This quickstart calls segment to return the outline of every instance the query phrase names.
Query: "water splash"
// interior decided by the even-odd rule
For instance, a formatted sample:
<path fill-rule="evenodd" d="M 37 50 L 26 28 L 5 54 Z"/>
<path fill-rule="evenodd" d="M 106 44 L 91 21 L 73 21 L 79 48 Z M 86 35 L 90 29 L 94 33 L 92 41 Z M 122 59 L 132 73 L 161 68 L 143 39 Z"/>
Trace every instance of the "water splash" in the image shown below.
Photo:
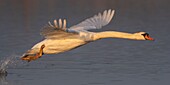
<path fill-rule="evenodd" d="M 12 67 L 13 68 L 17 67 L 19 65 L 23 65 L 24 61 L 23 63 L 20 59 L 20 56 L 18 55 L 13 55 L 15 54 L 12 55 L 8 57 L 6 57 L 0 61 L 0 85 L 9 85 L 9 83 L 6 79 L 6 77 L 8 73 L 7 74 L 7 69 Z"/>
<path fill-rule="evenodd" d="M 10 65 L 15 66 L 17 63 L 17 57 L 19 56 L 13 56 L 15 55 L 8 57 L 7 57 L 0 61 L 0 75 L 8 74 L 7 73 L 7 69 Z"/>

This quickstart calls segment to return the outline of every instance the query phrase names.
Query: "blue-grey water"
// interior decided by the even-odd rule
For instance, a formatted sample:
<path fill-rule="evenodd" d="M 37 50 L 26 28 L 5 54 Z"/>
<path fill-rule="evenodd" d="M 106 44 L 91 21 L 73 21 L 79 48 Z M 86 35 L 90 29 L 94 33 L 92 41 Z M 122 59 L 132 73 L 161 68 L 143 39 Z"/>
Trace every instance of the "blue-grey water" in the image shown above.
<path fill-rule="evenodd" d="M 170 80 L 170 45 L 169 47 L 170 39 L 170 34 L 169 36 L 170 28 L 170 11 L 169 0 L 0 0 L 0 56 L 1 66 L 7 63 L 8 65 L 4 67 L 8 74 L 8 76 L 0 75 L 0 85 L 169 85 L 170 83 L 169 78 Z M 43 39 L 43 37 L 39 35 L 41 28 L 46 25 L 48 21 L 51 21 L 55 19 L 63 18 L 67 19 L 68 23 L 68 27 L 76 24 L 85 19 L 90 17 L 99 12 L 102 12 L 106 9 L 115 9 L 116 11 L 115 15 L 113 19 L 110 24 L 106 26 L 102 29 L 97 31 L 103 31 L 110 30 L 128 32 L 132 33 L 134 32 L 145 31 L 149 33 L 156 41 L 140 41 L 121 39 L 105 39 L 96 41 L 70 51 L 61 54 L 45 55 L 41 58 L 35 61 L 29 63 L 21 61 L 19 58 L 25 51 L 29 49 L 35 44 Z M 11 62 L 7 62 L 8 59 Z"/>

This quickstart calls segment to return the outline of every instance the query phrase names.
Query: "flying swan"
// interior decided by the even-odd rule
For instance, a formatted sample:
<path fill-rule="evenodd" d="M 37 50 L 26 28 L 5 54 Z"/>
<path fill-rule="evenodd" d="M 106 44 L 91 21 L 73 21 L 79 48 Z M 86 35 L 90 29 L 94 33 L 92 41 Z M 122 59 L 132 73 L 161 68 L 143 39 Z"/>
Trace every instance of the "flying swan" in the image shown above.
<path fill-rule="evenodd" d="M 52 22 L 48 22 L 48 25 L 43 28 L 40 34 L 46 38 L 42 41 L 33 46 L 32 48 L 25 53 L 23 55 L 21 58 L 23 60 L 29 61 L 38 59 L 39 58 L 44 54 L 55 54 L 64 52 L 86 44 L 90 42 L 105 38 L 120 38 L 136 40 L 154 40 L 154 39 L 150 37 L 148 33 L 144 32 L 130 33 L 121 32 L 113 31 L 95 32 L 91 32 L 87 30 L 94 29 L 99 29 L 106 25 L 110 22 L 114 15 L 115 11 L 110 9 L 109 10 L 105 10 L 103 13 L 99 13 L 96 15 L 83 21 L 80 23 L 69 28 L 66 27 L 66 22 L 65 18 L 64 20 L 58 19 L 60 20 L 54 20 L 53 24 L 50 23 Z"/>

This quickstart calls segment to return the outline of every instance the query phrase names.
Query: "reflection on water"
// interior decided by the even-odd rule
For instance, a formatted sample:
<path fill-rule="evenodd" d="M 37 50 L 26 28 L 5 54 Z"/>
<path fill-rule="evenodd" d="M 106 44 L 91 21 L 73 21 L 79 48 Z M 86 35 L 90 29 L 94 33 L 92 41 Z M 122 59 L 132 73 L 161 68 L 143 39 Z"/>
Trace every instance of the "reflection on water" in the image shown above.
<path fill-rule="evenodd" d="M 106 39 L 93 42 L 81 47 L 68 52 L 62 54 L 52 55 L 45 55 L 40 59 L 36 61 L 29 63 L 23 62 L 19 60 L 19 57 L 13 57 L 14 63 L 7 69 L 8 73 L 8 76 L 0 76 L 0 82 L 9 85 L 45 85 L 49 84 L 54 85 L 54 84 L 63 85 L 111 85 L 115 84 L 122 85 L 169 85 L 170 71 L 169 55 L 170 55 L 169 51 L 170 47 L 168 45 L 170 41 L 169 30 L 169 14 L 170 16 L 169 7 L 169 0 L 149 0 L 145 1 L 139 0 L 123 0 L 125 1 L 117 0 L 51 0 L 0 0 L 0 39 L 1 37 L 0 46 L 0 57 L 1 61 L 5 62 L 6 57 L 13 54 L 22 55 L 26 50 L 30 49 L 32 45 L 42 40 L 42 38 L 39 34 L 40 29 L 49 21 L 52 21 L 53 19 L 66 18 L 68 22 L 68 26 L 71 26 L 87 18 L 105 10 L 106 9 L 115 9 L 116 11 L 114 18 L 109 25 L 99 31 L 109 30 L 113 30 L 129 32 L 145 31 L 150 33 L 156 40 L 154 42 L 144 41 L 134 41 L 119 39 Z M 17 63 L 17 66 L 13 65 Z"/>

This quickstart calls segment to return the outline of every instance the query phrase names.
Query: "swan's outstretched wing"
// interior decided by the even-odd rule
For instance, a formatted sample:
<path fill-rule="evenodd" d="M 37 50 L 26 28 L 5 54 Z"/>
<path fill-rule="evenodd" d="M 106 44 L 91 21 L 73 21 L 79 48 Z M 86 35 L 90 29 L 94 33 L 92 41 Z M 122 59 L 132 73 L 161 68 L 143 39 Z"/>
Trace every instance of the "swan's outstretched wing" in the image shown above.
<path fill-rule="evenodd" d="M 104 26 L 108 24 L 111 20 L 113 17 L 115 11 L 110 9 L 109 10 L 105 10 L 102 15 L 100 12 L 99 14 L 87 19 L 84 21 L 83 21 L 80 23 L 69 28 L 68 31 L 72 32 L 73 31 L 77 32 L 84 31 L 91 29 L 99 29 L 103 27 L 101 26 Z"/>
<path fill-rule="evenodd" d="M 46 26 L 42 29 L 41 34 L 42 35 L 46 38 L 57 38 L 57 39 L 66 37 L 68 38 L 77 36 L 77 34 L 75 34 L 83 31 L 84 32 L 90 29 L 99 29 L 106 25 L 110 22 L 113 17 L 114 13 L 114 10 L 108 9 L 110 10 L 105 10 L 102 15 L 100 12 L 99 14 L 94 16 L 94 17 L 89 18 L 82 22 L 69 28 L 66 28 L 66 22 L 65 18 L 64 20 L 59 19 L 57 23 L 57 20 L 54 20 L 54 25 L 53 25 L 49 22 L 47 26 Z"/>
<path fill-rule="evenodd" d="M 54 20 L 54 25 L 50 24 L 52 23 L 50 22 L 47 23 L 49 24 L 44 27 L 43 28 L 40 33 L 40 34 L 46 38 L 53 38 L 58 39 L 62 38 L 62 39 L 66 37 L 69 38 L 69 36 L 72 37 L 77 34 L 73 33 L 71 33 L 67 32 L 66 24 L 66 20 L 64 18 L 63 22 L 60 18 L 57 23 L 57 20 Z"/>

